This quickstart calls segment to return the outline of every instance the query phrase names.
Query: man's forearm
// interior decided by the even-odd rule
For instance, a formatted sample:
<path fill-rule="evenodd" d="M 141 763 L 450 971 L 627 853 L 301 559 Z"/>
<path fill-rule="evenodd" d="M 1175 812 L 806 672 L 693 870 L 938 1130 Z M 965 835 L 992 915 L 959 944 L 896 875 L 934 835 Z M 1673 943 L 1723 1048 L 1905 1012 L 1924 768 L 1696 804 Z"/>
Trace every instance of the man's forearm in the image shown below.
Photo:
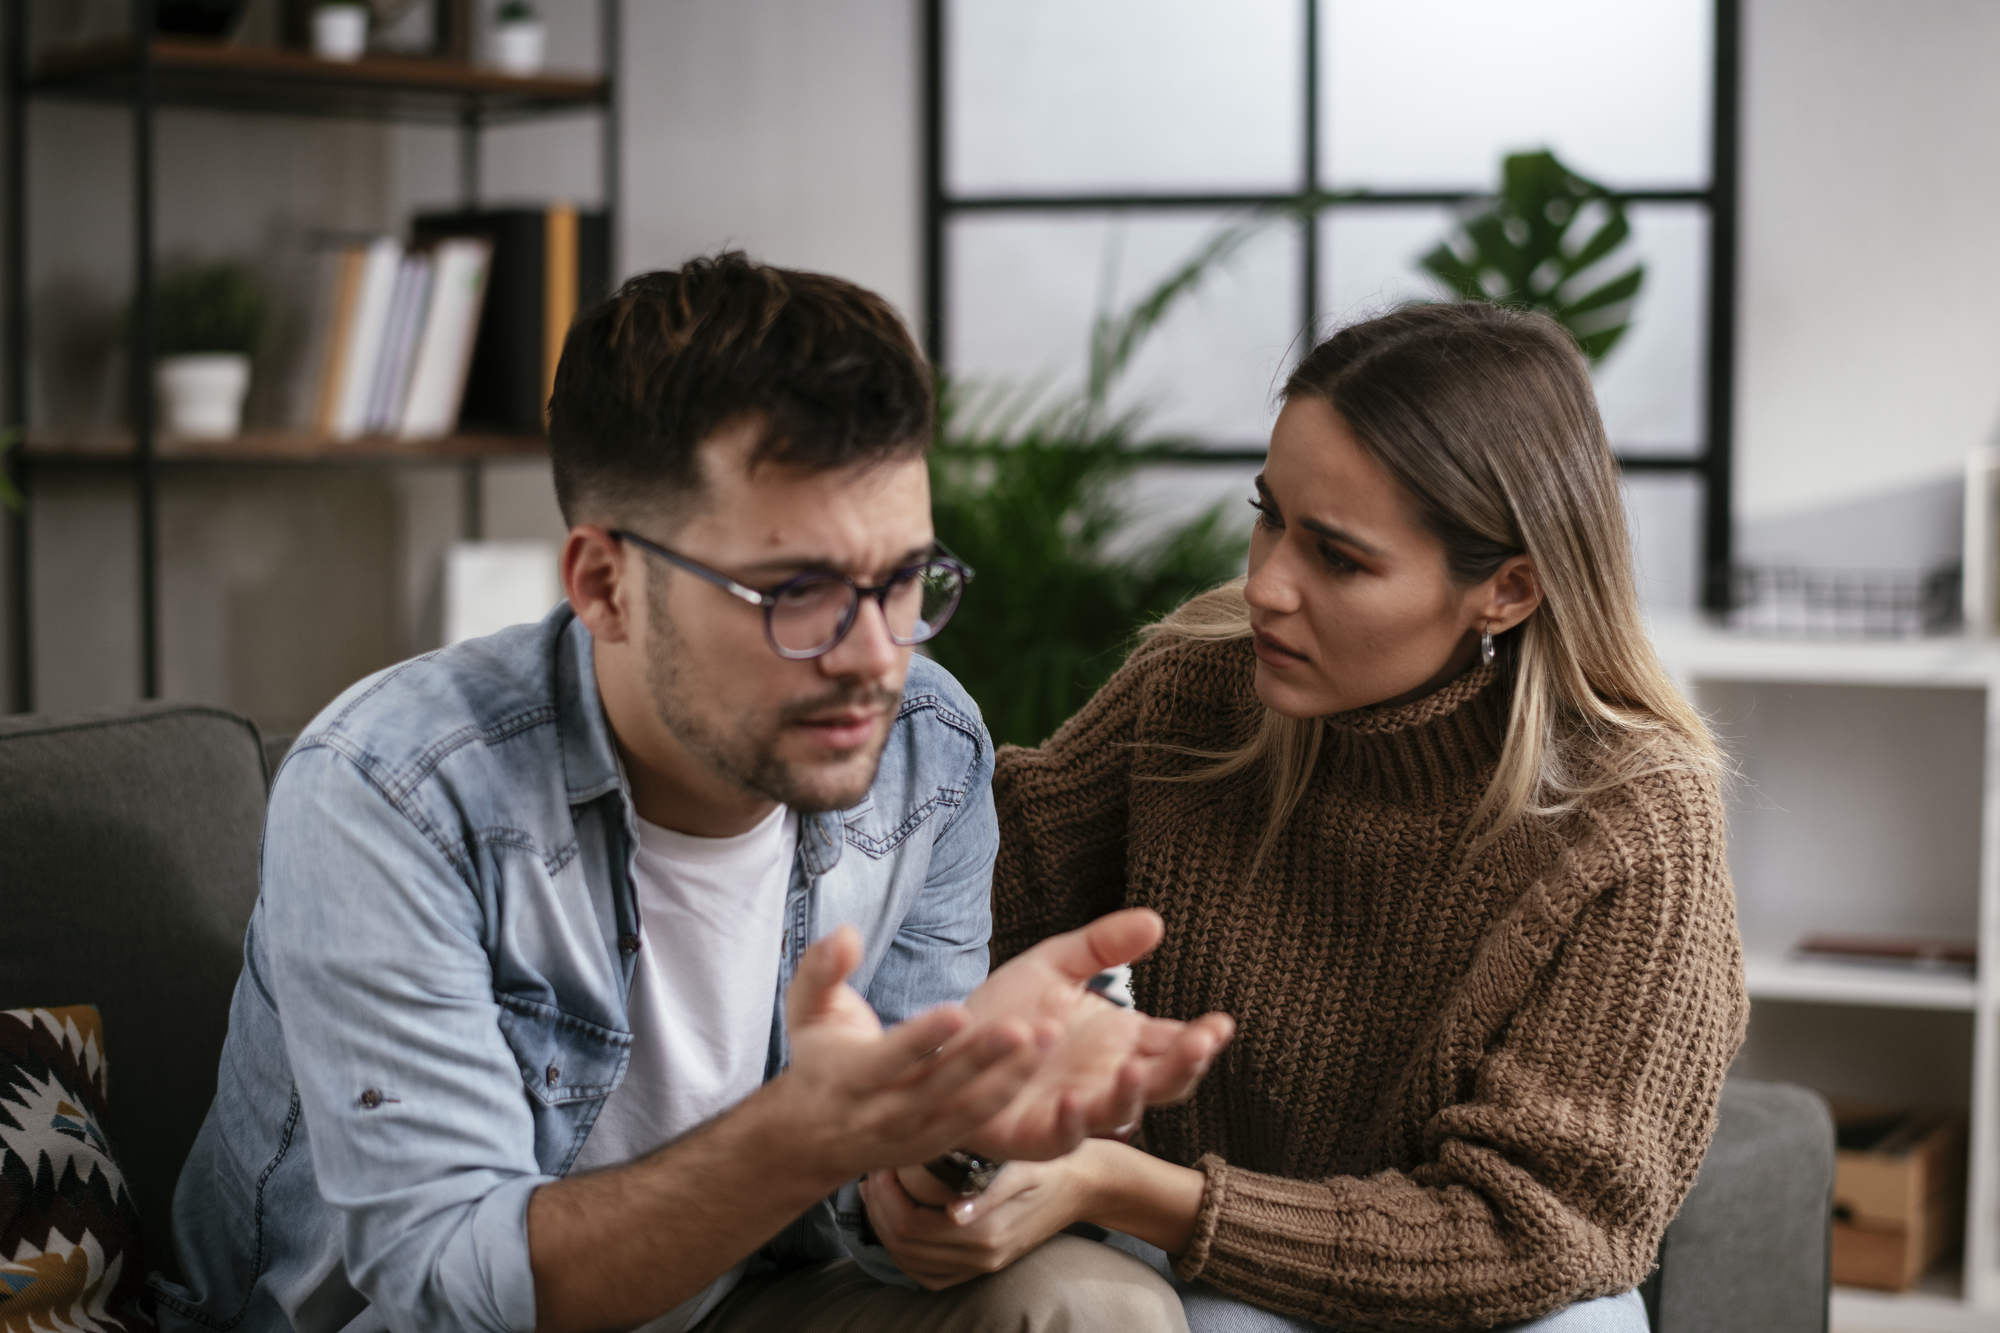
<path fill-rule="evenodd" d="M 628 1166 L 554 1182 L 535 1191 L 526 1218 L 537 1309 L 537 1333 L 562 1333 L 633 1328 L 694 1296 L 843 1182 L 800 1150 L 796 1117 L 785 1112 L 782 1093 L 772 1083 L 709 1124 Z"/>

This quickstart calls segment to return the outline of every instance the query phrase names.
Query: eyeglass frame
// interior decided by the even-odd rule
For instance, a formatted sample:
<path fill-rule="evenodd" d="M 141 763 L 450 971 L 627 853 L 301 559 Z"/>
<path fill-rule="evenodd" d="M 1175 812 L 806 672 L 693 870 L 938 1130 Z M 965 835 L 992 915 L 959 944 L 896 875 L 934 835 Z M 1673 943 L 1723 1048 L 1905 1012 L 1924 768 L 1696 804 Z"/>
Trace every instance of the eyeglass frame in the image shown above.
<path fill-rule="evenodd" d="M 767 642 L 776 653 L 787 660 L 810 661 L 834 651 L 846 638 L 857 621 L 862 599 L 873 597 L 887 622 L 886 598 L 899 577 L 940 563 L 952 567 L 960 577 L 959 591 L 944 619 L 922 638 L 904 640 L 889 629 L 890 642 L 908 648 L 934 639 L 955 612 L 965 586 L 974 579 L 974 570 L 939 541 L 932 542 L 936 553 L 919 563 L 900 567 L 881 585 L 864 586 L 840 570 L 810 570 L 762 591 L 744 584 L 723 573 L 628 530 L 610 528 L 608 535 L 619 542 L 626 542 L 704 580 L 744 602 L 762 609 Z M 813 581 L 832 581 L 846 584 L 852 595 L 850 606 L 833 637 L 825 644 L 808 652 L 787 649 L 777 641 L 773 621 L 780 594 L 791 587 Z"/>

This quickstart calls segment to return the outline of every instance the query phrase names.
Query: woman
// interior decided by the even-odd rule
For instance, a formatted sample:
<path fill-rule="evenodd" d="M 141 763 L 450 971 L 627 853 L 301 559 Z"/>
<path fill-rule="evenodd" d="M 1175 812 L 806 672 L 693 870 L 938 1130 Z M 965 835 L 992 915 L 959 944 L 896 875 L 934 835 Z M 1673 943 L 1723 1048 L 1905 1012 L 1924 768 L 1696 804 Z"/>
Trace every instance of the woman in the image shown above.
<path fill-rule="evenodd" d="M 1165 1016 L 1233 1013 L 1240 1031 L 1192 1102 L 1149 1112 L 1136 1146 L 1096 1140 L 1061 1162 L 1010 1165 L 983 1196 L 947 1212 L 917 1206 L 920 1177 L 879 1172 L 867 1185 L 873 1223 L 908 1274 L 938 1286 L 1003 1265 L 1059 1229 L 1089 1221 L 1146 1243 L 1131 1247 L 1178 1276 L 1193 1329 L 1393 1329 L 1645 1329 L 1636 1293 L 1701 1160 L 1746 1012 L 1712 737 L 1658 665 L 1640 620 L 1618 483 L 1584 362 L 1563 330 L 1542 316 L 1468 303 L 1412 307 L 1347 329 L 1311 351 L 1289 379 L 1258 490 L 1248 578 L 1196 598 L 1160 624 L 1084 710 L 1038 750 L 1002 749 L 994 785 L 1004 837 L 995 879 L 995 961 L 1120 906 L 1151 906 L 1167 919 L 1166 941 L 1133 978 L 1138 1007 Z"/>

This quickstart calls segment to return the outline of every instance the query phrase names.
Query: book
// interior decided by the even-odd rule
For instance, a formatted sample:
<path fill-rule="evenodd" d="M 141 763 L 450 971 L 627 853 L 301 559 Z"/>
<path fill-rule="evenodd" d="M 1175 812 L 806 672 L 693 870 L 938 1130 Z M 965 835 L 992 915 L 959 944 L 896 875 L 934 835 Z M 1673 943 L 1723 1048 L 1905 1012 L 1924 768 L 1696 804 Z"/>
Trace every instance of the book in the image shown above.
<path fill-rule="evenodd" d="M 346 338 L 338 351 L 339 373 L 326 433 L 339 440 L 361 436 L 368 428 L 372 391 L 394 299 L 404 249 L 399 239 L 384 235 L 366 246 Z"/>
<path fill-rule="evenodd" d="M 317 367 L 304 414 L 307 427 L 316 434 L 331 435 L 365 259 L 365 246 L 345 243 L 320 252 L 321 277 L 315 310 L 325 313 L 313 323 L 307 364 Z"/>
<path fill-rule="evenodd" d="M 400 424 L 405 390 L 417 339 L 429 301 L 432 267 L 431 257 L 427 253 L 409 252 L 401 262 L 381 349 L 374 371 L 365 433 L 372 435 L 388 434 Z"/>
<path fill-rule="evenodd" d="M 464 425 L 511 433 L 542 434 L 546 428 L 546 407 L 564 338 L 578 311 L 606 296 L 609 286 L 609 219 L 606 213 L 558 205 L 542 208 L 514 208 L 420 215 L 412 232 L 419 244 L 455 237 L 475 237 L 491 246 L 485 297 L 466 380 L 461 415 Z"/>
<path fill-rule="evenodd" d="M 1817 933 L 1802 937 L 1795 950 L 1802 959 L 1817 961 L 1861 962 L 1928 970 L 1973 970 L 1977 963 L 1977 945 L 1969 940 L 1904 936 L 1856 935 Z"/>
<path fill-rule="evenodd" d="M 456 427 L 485 293 L 491 245 L 479 238 L 448 238 L 436 244 L 430 301 L 414 353 L 407 392 L 397 433 L 405 438 L 433 438 L 449 434 Z"/>

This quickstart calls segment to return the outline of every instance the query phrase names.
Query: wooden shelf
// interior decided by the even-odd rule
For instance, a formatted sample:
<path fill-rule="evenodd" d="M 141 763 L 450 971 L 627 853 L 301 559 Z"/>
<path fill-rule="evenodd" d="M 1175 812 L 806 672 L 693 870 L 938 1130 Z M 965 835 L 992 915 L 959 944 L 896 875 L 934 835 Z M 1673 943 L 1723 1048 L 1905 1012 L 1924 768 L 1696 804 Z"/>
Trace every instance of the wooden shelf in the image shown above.
<path fill-rule="evenodd" d="M 347 466 L 426 465 L 455 462 L 546 457 L 549 445 L 543 437 L 494 434 L 457 434 L 440 438 L 407 440 L 390 437 L 364 437 L 342 441 L 306 432 L 252 431 L 229 440 L 202 440 L 163 436 L 156 446 L 156 464 L 167 469 L 255 466 Z M 31 467 L 86 468 L 127 468 L 135 465 L 131 433 L 122 431 L 71 435 L 31 434 L 22 460 Z"/>
<path fill-rule="evenodd" d="M 307 52 L 158 37 L 151 46 L 155 100 L 161 105 L 225 110 L 457 124 L 468 114 L 486 122 L 520 119 L 604 106 L 608 85 L 603 78 L 580 75 L 513 76 L 464 63 L 433 58 L 376 55 L 345 63 L 320 60 Z M 78 46 L 54 48 L 41 53 L 28 86 L 33 96 L 130 103 L 137 91 L 135 47 L 129 38 L 120 37 Z"/>
<path fill-rule="evenodd" d="M 1971 1012 L 1977 1007 L 1977 980 L 1960 972 L 1933 973 L 1865 964 L 1807 961 L 1783 954 L 1746 952 L 1746 984 L 1753 999 L 1895 1008 L 1906 1008 Z"/>

